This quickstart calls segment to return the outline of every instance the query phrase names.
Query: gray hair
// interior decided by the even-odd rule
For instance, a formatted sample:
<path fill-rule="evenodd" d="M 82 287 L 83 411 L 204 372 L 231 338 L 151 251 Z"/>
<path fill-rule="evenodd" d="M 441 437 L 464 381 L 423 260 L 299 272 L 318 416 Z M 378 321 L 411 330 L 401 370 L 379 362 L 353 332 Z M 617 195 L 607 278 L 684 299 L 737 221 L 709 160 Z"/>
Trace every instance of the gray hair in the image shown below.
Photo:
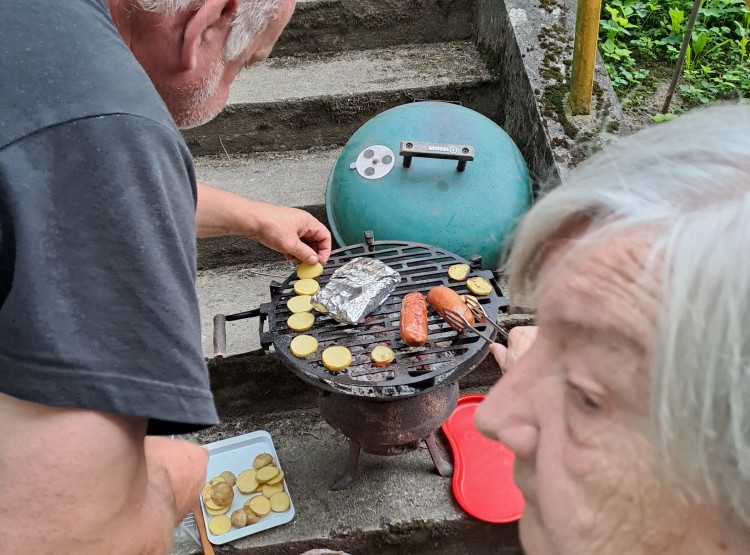
<path fill-rule="evenodd" d="M 225 60 L 236 60 L 257 35 L 263 32 L 267 26 L 269 21 L 277 17 L 283 0 L 241 0 L 236 14 L 232 24 L 232 29 L 228 38 L 225 53 Z M 202 5 L 206 0 L 135 0 L 141 8 L 148 11 L 170 15 Z"/>
<path fill-rule="evenodd" d="M 662 469 L 676 469 L 675 484 L 696 501 L 710 501 L 740 528 L 750 532 L 750 105 L 734 105 L 708 108 L 650 128 L 622 140 L 588 160 L 567 181 L 538 201 L 519 226 L 508 264 L 512 292 L 533 293 L 534 276 L 554 238 L 575 226 L 586 225 L 582 239 L 605 240 L 613 235 L 637 229 L 654 229 L 649 268 L 662 276 L 663 305 L 651 363 L 651 414 L 655 445 Z"/>

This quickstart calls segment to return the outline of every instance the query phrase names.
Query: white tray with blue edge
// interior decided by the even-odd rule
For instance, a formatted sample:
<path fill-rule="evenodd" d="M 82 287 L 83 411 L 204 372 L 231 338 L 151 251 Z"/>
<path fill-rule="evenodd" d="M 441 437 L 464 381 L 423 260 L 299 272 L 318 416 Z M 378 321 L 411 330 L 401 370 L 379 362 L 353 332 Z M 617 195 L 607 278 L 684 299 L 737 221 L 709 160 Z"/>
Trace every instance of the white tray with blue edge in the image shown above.
<path fill-rule="evenodd" d="M 262 453 L 269 453 L 273 458 L 276 465 L 283 470 L 275 450 L 270 434 L 264 430 L 246 434 L 204 445 L 209 452 L 206 481 L 219 475 L 224 471 L 230 471 L 237 476 L 244 470 L 253 469 L 253 461 L 256 456 Z M 229 532 L 217 536 L 212 534 L 208 529 L 208 522 L 212 516 L 206 512 L 205 507 L 201 499 L 200 504 L 209 541 L 215 545 L 220 545 L 290 522 L 295 517 L 295 509 L 284 477 L 282 481 L 285 490 L 290 497 L 290 506 L 288 510 L 282 513 L 271 512 L 259 520 L 256 524 L 248 525 L 242 528 L 232 528 Z M 233 502 L 226 515 L 230 516 L 235 509 L 242 508 L 247 500 L 262 493 L 241 494 L 235 485 Z"/>

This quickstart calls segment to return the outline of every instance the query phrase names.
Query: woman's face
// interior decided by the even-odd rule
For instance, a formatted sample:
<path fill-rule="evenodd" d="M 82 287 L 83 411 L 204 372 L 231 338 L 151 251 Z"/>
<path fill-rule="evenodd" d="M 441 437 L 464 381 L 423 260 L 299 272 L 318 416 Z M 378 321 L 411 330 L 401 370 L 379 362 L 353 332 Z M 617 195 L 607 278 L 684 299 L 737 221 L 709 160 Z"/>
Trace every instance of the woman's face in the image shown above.
<path fill-rule="evenodd" d="M 476 424 L 485 435 L 503 442 L 516 453 L 515 478 L 527 504 L 520 525 L 521 540 L 528 555 L 630 555 L 678 552 L 685 529 L 686 511 L 652 471 L 652 453 L 648 439 L 649 358 L 659 300 L 657 281 L 645 274 L 646 238 L 630 235 L 571 256 L 568 246 L 560 246 L 548 256 L 539 274 L 537 294 L 538 338 L 521 358 L 507 367 L 506 373 L 476 412 Z"/>

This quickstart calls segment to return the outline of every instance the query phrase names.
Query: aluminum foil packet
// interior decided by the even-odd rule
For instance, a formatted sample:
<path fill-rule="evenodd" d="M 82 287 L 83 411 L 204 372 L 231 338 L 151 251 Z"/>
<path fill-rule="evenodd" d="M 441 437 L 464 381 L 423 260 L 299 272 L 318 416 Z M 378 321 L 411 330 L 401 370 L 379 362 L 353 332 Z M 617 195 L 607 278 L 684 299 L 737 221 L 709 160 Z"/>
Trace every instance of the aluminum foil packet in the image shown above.
<path fill-rule="evenodd" d="M 313 307 L 320 312 L 329 313 L 336 321 L 353 324 L 358 324 L 369 314 L 382 304 L 393 291 L 401 279 L 400 274 L 379 260 L 367 257 L 361 257 L 350 261 L 335 271 L 326 286 L 315 294 L 311 300 Z"/>

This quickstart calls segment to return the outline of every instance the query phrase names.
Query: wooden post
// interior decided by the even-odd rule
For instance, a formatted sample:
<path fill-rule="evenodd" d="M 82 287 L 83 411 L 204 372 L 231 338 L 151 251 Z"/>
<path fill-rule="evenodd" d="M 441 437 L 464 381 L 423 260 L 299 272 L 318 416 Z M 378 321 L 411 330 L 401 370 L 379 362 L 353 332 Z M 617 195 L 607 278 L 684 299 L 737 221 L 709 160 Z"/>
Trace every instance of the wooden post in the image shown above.
<path fill-rule="evenodd" d="M 571 76 L 571 82 L 569 102 L 573 115 L 589 114 L 591 110 L 591 99 L 593 87 L 594 73 L 597 50 L 600 17 L 601 13 L 601 0 L 578 0 L 575 37 Z"/>

